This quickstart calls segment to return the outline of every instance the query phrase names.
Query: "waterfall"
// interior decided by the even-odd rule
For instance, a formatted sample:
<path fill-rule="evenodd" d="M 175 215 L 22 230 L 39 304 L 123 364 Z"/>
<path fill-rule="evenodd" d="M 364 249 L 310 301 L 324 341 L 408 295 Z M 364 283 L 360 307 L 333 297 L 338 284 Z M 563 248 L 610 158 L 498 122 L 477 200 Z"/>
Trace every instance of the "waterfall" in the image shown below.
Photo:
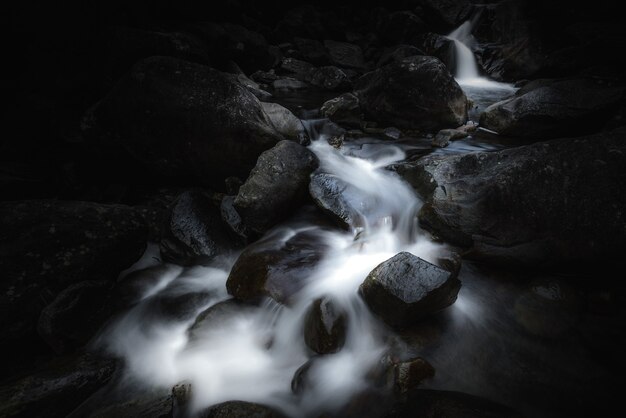
<path fill-rule="evenodd" d="M 455 77 L 459 80 L 469 80 L 479 78 L 479 73 L 474 54 L 470 48 L 474 43 L 475 41 L 471 33 L 473 24 L 470 19 L 462 24 L 456 29 L 446 36 L 454 41 L 456 56 L 456 72 Z"/>

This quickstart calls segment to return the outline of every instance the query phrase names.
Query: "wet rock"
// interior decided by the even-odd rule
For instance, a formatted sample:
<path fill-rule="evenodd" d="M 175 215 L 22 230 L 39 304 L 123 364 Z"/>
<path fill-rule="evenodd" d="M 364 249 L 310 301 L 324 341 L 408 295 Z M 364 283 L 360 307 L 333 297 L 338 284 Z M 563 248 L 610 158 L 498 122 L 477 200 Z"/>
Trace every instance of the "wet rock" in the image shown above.
<path fill-rule="evenodd" d="M 206 336 L 213 329 L 217 326 L 223 325 L 229 320 L 242 314 L 249 312 L 253 308 L 234 299 L 229 299 L 218 303 L 206 309 L 197 316 L 193 324 L 188 330 L 189 342 L 191 343 Z"/>
<path fill-rule="evenodd" d="M 568 262 L 596 262 L 617 257 L 626 246 L 625 212 L 617 209 L 626 206 L 620 186 L 626 181 L 624 170 L 626 152 L 623 131 L 617 130 L 609 133 L 573 139 L 561 139 L 490 153 L 477 153 L 455 156 L 429 156 L 404 167 L 402 175 L 427 199 L 419 214 L 422 225 L 435 232 L 441 237 L 457 245 L 471 248 L 466 256 L 500 262 L 529 264 L 535 266 L 539 263 L 556 264 Z"/>
<path fill-rule="evenodd" d="M 308 379 L 309 370 L 313 367 L 317 357 L 313 357 L 296 370 L 292 379 L 291 383 L 291 387 L 293 394 L 300 395 L 307 392 L 310 388 L 311 385 Z"/>
<path fill-rule="evenodd" d="M 369 75 L 366 83 L 359 82 L 357 94 L 360 100 L 360 106 L 369 119 L 401 128 L 434 130 L 464 124 L 467 118 L 467 100 L 464 93 L 445 67 L 437 58 L 426 56 L 413 56 L 379 69 Z"/>
<path fill-rule="evenodd" d="M 435 136 L 432 142 L 432 145 L 438 147 L 446 147 L 450 141 L 464 138 L 468 136 L 468 134 L 466 131 L 458 129 L 441 129 Z"/>
<path fill-rule="evenodd" d="M 291 78 L 282 78 L 273 82 L 273 88 L 277 90 L 300 90 L 307 89 L 310 87 L 307 83 Z"/>
<path fill-rule="evenodd" d="M 222 185 L 223 179 L 230 176 L 247 177 L 249 171 L 254 165 L 259 154 L 284 138 L 276 131 L 257 98 L 238 82 L 235 76 L 226 74 L 201 65 L 167 57 L 151 57 L 136 64 L 128 75 L 119 81 L 115 88 L 88 113 L 83 124 L 85 136 L 105 147 L 119 146 L 159 175 L 176 177 L 193 175 L 201 183 Z"/>
<path fill-rule="evenodd" d="M 214 203 L 210 195 L 202 190 L 193 190 L 182 193 L 175 201 L 169 209 L 162 231 L 162 237 L 160 243 L 160 251 L 164 260 L 182 265 L 206 264 L 212 261 L 216 256 L 230 252 L 240 244 L 234 235 L 222 221 L 220 210 Z"/>
<path fill-rule="evenodd" d="M 311 63 L 293 58 L 284 58 L 280 65 L 280 68 L 287 73 L 303 81 L 304 81 L 309 73 L 314 67 Z"/>
<path fill-rule="evenodd" d="M 72 285 L 58 294 L 54 301 L 43 309 L 39 318 L 37 328 L 39 335 L 58 353 L 65 353 L 86 344 L 90 339 L 114 313 L 113 292 L 113 283 L 109 281 L 84 281 Z"/>
<path fill-rule="evenodd" d="M 309 348 L 319 354 L 326 354 L 335 352 L 341 349 L 345 341 L 346 335 L 346 323 L 347 319 L 345 314 L 337 304 L 337 303 L 328 298 L 322 298 L 314 301 L 304 320 L 304 338 L 306 343 Z"/>
<path fill-rule="evenodd" d="M 317 157 L 306 148 L 291 141 L 281 141 L 273 148 L 261 154 L 255 167 L 246 181 L 241 187 L 234 203 L 234 207 L 242 219 L 247 231 L 260 235 L 288 216 L 306 201 L 310 175 L 319 165 Z"/>
<path fill-rule="evenodd" d="M 395 393 L 400 394 L 404 394 L 417 387 L 425 380 L 434 377 L 435 373 L 435 369 L 425 360 L 420 357 L 405 360 L 393 362 L 392 366 L 393 380 L 393 388 Z"/>
<path fill-rule="evenodd" d="M 364 227 L 366 223 L 365 216 L 368 211 L 375 203 L 366 193 L 349 183 L 342 180 L 335 176 L 324 173 L 316 173 L 311 176 L 309 187 L 309 191 L 316 204 L 340 226 L 345 229 L 358 228 Z"/>
<path fill-rule="evenodd" d="M 365 63 L 362 51 L 358 45 L 330 40 L 325 40 L 324 45 L 328 51 L 332 63 L 340 67 L 359 69 L 365 69 Z"/>
<path fill-rule="evenodd" d="M 137 393 L 132 390 L 117 396 L 112 399 L 102 399 L 99 392 L 95 394 L 96 399 L 89 398 L 86 403 L 70 414 L 67 418 L 105 418 L 116 417 L 151 418 L 171 418 L 173 415 L 173 401 L 171 392 L 163 389 L 154 389 Z"/>
<path fill-rule="evenodd" d="M 440 256 L 437 260 L 437 265 L 450 272 L 453 277 L 458 277 L 462 264 L 461 249 L 455 248 L 447 248 L 443 250 Z"/>
<path fill-rule="evenodd" d="M 525 291 L 517 299 L 515 303 L 515 317 L 517 322 L 528 332 L 534 335 L 550 339 L 559 339 L 574 329 L 580 319 L 583 302 L 581 298 L 574 289 L 562 281 L 545 279 L 538 279 L 533 281 Z"/>
<path fill-rule="evenodd" d="M 222 220 L 229 226 L 232 232 L 233 232 L 242 239 L 246 241 L 248 236 L 248 232 L 245 226 L 242 221 L 241 217 L 235 208 L 234 203 L 236 196 L 224 196 L 220 206 L 220 211 Z"/>
<path fill-rule="evenodd" d="M 403 328 L 454 303 L 460 288 L 460 281 L 452 277 L 450 273 L 407 252 L 402 252 L 377 266 L 368 276 L 359 288 L 359 292 L 372 311 L 388 324 L 394 327 Z"/>
<path fill-rule="evenodd" d="M 454 73 L 456 66 L 456 55 L 454 41 L 444 36 L 430 32 L 421 35 L 415 45 L 427 55 L 436 57 L 444 63 L 450 73 Z"/>
<path fill-rule="evenodd" d="M 308 82 L 317 87 L 332 91 L 344 91 L 350 89 L 351 85 L 350 80 L 344 71 L 334 66 L 325 66 L 323 67 L 315 68 L 308 73 L 307 80 Z"/>
<path fill-rule="evenodd" d="M 229 294 L 240 300 L 250 302 L 256 302 L 265 297 L 269 297 L 281 303 L 288 303 L 291 297 L 302 289 L 316 264 L 320 260 L 327 249 L 327 245 L 312 231 L 302 231 L 284 241 L 283 234 L 291 235 L 291 231 L 277 231 L 273 234 L 265 237 L 246 248 L 235 263 L 231 271 L 226 284 Z"/>
<path fill-rule="evenodd" d="M 376 67 L 382 67 L 389 64 L 402 61 L 405 58 L 418 55 L 426 55 L 423 51 L 416 47 L 412 45 L 407 45 L 403 44 L 389 49 L 383 53 L 378 62 Z"/>
<path fill-rule="evenodd" d="M 198 418 L 286 418 L 282 413 L 262 404 L 253 403 L 241 401 L 228 401 L 208 408 L 198 413 Z"/>
<path fill-rule="evenodd" d="M 28 345 L 35 345 L 41 342 L 36 333 L 37 322 L 44 307 L 52 303 L 60 292 L 72 284 L 84 281 L 103 281 L 114 283 L 119 273 L 140 258 L 146 247 L 150 234 L 150 223 L 155 209 L 117 205 L 108 205 L 84 202 L 41 200 L 6 202 L 0 204 L 0 222 L 2 233 L 0 248 L 0 267 L 4 275 L 0 300 L 0 324 L 4 330 L 1 347 L 5 353 L 22 352 L 19 341 L 29 341 Z"/>
<path fill-rule="evenodd" d="M 396 140 L 400 138 L 402 134 L 402 132 L 398 129 L 394 127 L 388 127 L 383 130 L 383 135 L 388 138 L 391 139 Z"/>
<path fill-rule="evenodd" d="M 193 389 L 191 383 L 187 381 L 179 383 L 172 387 L 172 418 L 180 418 L 191 415 L 189 411 L 193 393 L 192 391 Z"/>
<path fill-rule="evenodd" d="M 359 100 L 357 96 L 351 93 L 344 93 L 344 94 L 328 101 L 323 104 L 320 110 L 320 113 L 334 122 L 341 125 L 353 127 L 359 127 L 363 118 L 363 115 L 359 105 Z"/>
<path fill-rule="evenodd" d="M 387 418 L 414 417 L 447 417 L 480 418 L 521 418 L 521 415 L 507 407 L 482 398 L 459 392 L 418 389 L 409 391 L 402 399 L 398 401 L 386 416 Z"/>
<path fill-rule="evenodd" d="M 524 94 L 490 105 L 480 117 L 480 126 L 497 132 L 502 135 L 517 136 L 546 139 L 571 135 L 582 135 L 593 132 L 609 120 L 617 108 L 617 104 L 623 98 L 624 89 L 614 86 L 600 85 L 591 80 L 581 79 L 558 80 L 546 85 L 540 85 L 533 89 L 524 89 Z"/>
<path fill-rule="evenodd" d="M 0 390 L 0 415 L 5 416 L 30 418 L 43 417 L 65 417 L 93 393 L 105 385 L 110 379 L 115 369 L 116 365 L 114 361 L 98 357 L 92 354 L 83 354 L 77 356 L 58 358 L 47 364 L 41 370 L 33 371 L 27 376 L 15 381 L 4 382 Z"/>
<path fill-rule="evenodd" d="M 267 71 L 263 71 L 259 70 L 250 75 L 251 79 L 258 83 L 268 85 L 272 85 L 274 81 L 280 79 L 280 76 L 275 73 L 274 69 Z"/>
<path fill-rule="evenodd" d="M 345 135 L 341 134 L 343 135 L 338 135 L 332 136 L 327 139 L 328 144 L 337 149 L 341 148 L 343 146 L 344 138 L 345 140 Z"/>
<path fill-rule="evenodd" d="M 303 59 L 315 65 L 326 65 L 330 62 L 330 58 L 326 49 L 320 41 L 316 40 L 296 37 L 293 41 Z"/>
<path fill-rule="evenodd" d="M 300 143 L 302 145 L 309 144 L 310 140 L 301 120 L 287 109 L 276 103 L 262 103 L 262 107 L 276 130 L 287 139 Z"/>

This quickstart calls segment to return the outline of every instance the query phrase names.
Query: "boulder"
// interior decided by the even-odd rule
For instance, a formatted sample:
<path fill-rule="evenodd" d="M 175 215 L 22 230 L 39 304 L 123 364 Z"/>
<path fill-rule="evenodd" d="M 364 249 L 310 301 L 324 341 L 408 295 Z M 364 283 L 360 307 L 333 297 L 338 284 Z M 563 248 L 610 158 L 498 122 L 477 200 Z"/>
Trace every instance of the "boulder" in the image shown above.
<path fill-rule="evenodd" d="M 194 322 L 188 331 L 189 339 L 189 343 L 192 343 L 204 337 L 210 332 L 212 328 L 225 324 L 229 319 L 250 311 L 252 307 L 239 302 L 234 299 L 229 299 L 213 305 L 202 312 L 197 316 Z"/>
<path fill-rule="evenodd" d="M 444 63 L 450 73 L 454 73 L 456 65 L 456 48 L 453 40 L 445 36 L 430 32 L 421 35 L 415 45 L 427 55 L 436 57 Z"/>
<path fill-rule="evenodd" d="M 398 45 L 392 48 L 387 49 L 381 56 L 377 64 L 377 67 L 382 67 L 391 63 L 395 62 L 399 62 L 408 57 L 419 55 L 426 55 L 423 51 L 416 47 L 412 45 Z"/>
<path fill-rule="evenodd" d="M 306 61 L 316 65 L 326 65 L 330 63 L 330 58 L 326 49 L 322 43 L 318 40 L 296 37 L 293 41 L 301 57 Z"/>
<path fill-rule="evenodd" d="M 358 69 L 365 69 L 365 62 L 361 48 L 357 45 L 349 43 L 330 40 L 325 40 L 324 45 L 328 51 L 332 63 L 339 67 Z"/>
<path fill-rule="evenodd" d="M 336 302 L 328 298 L 322 298 L 314 301 L 306 315 L 304 321 L 304 338 L 305 342 L 309 348 L 319 354 L 326 354 L 335 352 L 341 349 L 346 339 L 346 333 L 347 319 L 346 315 L 337 304 Z"/>
<path fill-rule="evenodd" d="M 308 199 L 307 192 L 311 173 L 318 167 L 318 158 L 306 148 L 291 141 L 281 141 L 276 146 L 262 154 L 247 180 L 240 188 L 234 203 L 234 208 L 240 216 L 248 232 L 257 235 L 261 235 L 279 222 L 285 219 Z"/>
<path fill-rule="evenodd" d="M 211 262 L 217 255 L 225 255 L 241 244 L 222 219 L 220 211 L 208 193 L 200 190 L 191 190 L 181 193 L 170 207 L 166 216 L 162 231 L 160 246 L 162 258 L 166 261 L 182 265 L 206 264 Z"/>
<path fill-rule="evenodd" d="M 1 346 L 5 353 L 15 352 L 19 356 L 24 350 L 18 342 L 32 340 L 27 344 L 32 347 L 40 341 L 36 336 L 37 321 L 44 307 L 54 302 L 58 294 L 72 284 L 84 281 L 104 281 L 113 284 L 120 273 L 140 258 L 151 235 L 151 224 L 159 211 L 148 208 L 69 201 L 33 200 L 0 203 L 0 267 L 4 276 L 0 300 L 0 324 L 4 332 Z M 71 304 L 74 296 L 61 299 Z M 102 295 L 104 301 L 108 295 L 105 291 Z M 94 304 L 94 315 L 99 307 Z M 63 309 L 59 304 L 54 309 Z"/>
<path fill-rule="evenodd" d="M 448 272 L 407 252 L 402 252 L 378 265 L 375 269 L 371 271 L 359 289 L 359 293 L 371 310 L 387 324 L 396 328 L 406 328 L 421 319 L 451 305 L 456 299 L 461 283 Z"/>
<path fill-rule="evenodd" d="M 535 89 L 525 88 L 515 97 L 491 105 L 480 115 L 480 125 L 503 135 L 546 139 L 574 135 L 583 135 L 595 131 L 609 120 L 618 109 L 624 94 L 623 88 L 599 83 L 587 79 L 566 79 L 537 85 Z"/>
<path fill-rule="evenodd" d="M 236 77 L 201 65 L 168 57 L 152 57 L 141 61 L 88 113 L 83 124 L 86 137 L 98 142 L 102 146 L 119 146 L 159 175 L 178 177 L 192 174 L 201 183 L 222 185 L 223 179 L 230 176 L 247 177 L 259 154 L 284 138 L 275 129 L 257 98 L 237 81 Z"/>
<path fill-rule="evenodd" d="M 323 116 L 340 125 L 352 127 L 358 127 L 362 124 L 363 116 L 359 103 L 359 98 L 352 93 L 345 93 L 337 97 L 327 101 L 321 107 L 320 112 Z"/>
<path fill-rule="evenodd" d="M 287 418 L 282 413 L 262 404 L 240 401 L 230 401 L 215 405 L 197 413 L 197 418 Z"/>
<path fill-rule="evenodd" d="M 313 69 L 308 73 L 307 80 L 312 85 L 326 90 L 335 91 L 344 91 L 350 89 L 351 85 L 350 80 L 344 71 L 334 66 L 326 66 Z"/>
<path fill-rule="evenodd" d="M 296 117 L 293 113 L 284 107 L 276 103 L 262 103 L 263 110 L 264 110 L 275 129 L 285 138 L 299 143 L 303 145 L 308 144 L 310 140 L 306 131 L 300 119 Z"/>
<path fill-rule="evenodd" d="M 374 121 L 403 128 L 433 130 L 449 127 L 454 127 L 464 124 L 467 118 L 467 98 L 457 83 L 439 59 L 428 56 L 414 56 L 386 66 L 371 73 L 363 83 L 359 82 L 357 94 L 360 100 L 360 106 L 368 118 Z"/>
<path fill-rule="evenodd" d="M 501 262 L 515 262 L 535 266 L 539 263 L 553 264 L 591 262 L 601 260 L 615 262 L 626 247 L 626 212 L 618 209 L 626 206 L 624 195 L 620 191 L 626 179 L 626 174 L 623 168 L 626 161 L 626 133 L 623 129 L 602 134 L 572 139 L 561 139 L 495 152 L 485 152 L 451 156 L 428 156 L 398 171 L 427 199 L 419 214 L 422 225 L 449 241 L 471 249 L 466 255 Z"/>
<path fill-rule="evenodd" d="M 464 138 L 468 136 L 467 131 L 462 129 L 441 129 L 435 136 L 432 142 L 432 146 L 442 147 L 446 147 L 450 141 Z"/>
<path fill-rule="evenodd" d="M 314 67 L 311 63 L 293 58 L 284 58 L 280 65 L 280 69 L 285 73 L 293 76 L 303 81 L 305 80 L 308 74 Z"/>
<path fill-rule="evenodd" d="M 416 357 L 405 360 L 392 362 L 391 370 L 393 374 L 393 389 L 396 394 L 404 394 L 420 385 L 423 381 L 434 377 L 435 373 L 435 369 L 425 360 L 420 357 Z"/>

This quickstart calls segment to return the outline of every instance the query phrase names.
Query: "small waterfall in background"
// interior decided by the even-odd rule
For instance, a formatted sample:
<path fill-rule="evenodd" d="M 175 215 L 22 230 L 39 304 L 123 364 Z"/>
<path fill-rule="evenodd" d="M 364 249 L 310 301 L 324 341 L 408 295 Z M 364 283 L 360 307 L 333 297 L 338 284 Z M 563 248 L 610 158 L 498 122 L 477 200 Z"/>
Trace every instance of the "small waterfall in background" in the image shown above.
<path fill-rule="evenodd" d="M 474 54 L 471 49 L 475 42 L 472 32 L 473 24 L 472 20 L 468 20 L 462 24 L 448 35 L 448 38 L 454 41 L 456 53 L 456 72 L 455 77 L 459 80 L 468 80 L 477 79 L 480 77 L 477 63 Z"/>

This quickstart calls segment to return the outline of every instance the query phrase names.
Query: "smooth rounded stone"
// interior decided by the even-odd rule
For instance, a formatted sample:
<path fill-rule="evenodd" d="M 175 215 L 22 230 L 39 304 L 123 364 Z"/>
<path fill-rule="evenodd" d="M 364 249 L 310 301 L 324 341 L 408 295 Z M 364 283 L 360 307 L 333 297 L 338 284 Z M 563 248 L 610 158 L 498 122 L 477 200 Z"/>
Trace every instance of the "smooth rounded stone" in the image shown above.
<path fill-rule="evenodd" d="M 288 140 L 292 140 L 302 145 L 310 144 L 310 140 L 301 120 L 294 115 L 291 111 L 276 103 L 262 103 L 263 108 L 276 130 Z"/>
<path fill-rule="evenodd" d="M 273 88 L 277 90 L 301 90 L 309 88 L 309 84 L 292 78 L 287 77 L 276 80 L 272 83 Z"/>
<path fill-rule="evenodd" d="M 435 136 L 432 142 L 432 145 L 438 147 L 446 147 L 450 141 L 464 138 L 468 136 L 468 134 L 465 130 L 455 129 L 441 129 Z"/>
<path fill-rule="evenodd" d="M 242 244 L 222 220 L 220 209 L 214 204 L 210 194 L 200 190 L 185 191 L 174 201 L 169 210 L 162 231 L 162 237 L 160 243 L 160 249 L 162 257 L 166 261 L 182 265 L 189 265 L 210 263 L 215 257 L 229 252 Z"/>
<path fill-rule="evenodd" d="M 305 342 L 309 348 L 319 354 L 326 354 L 335 352 L 340 350 L 345 341 L 346 337 L 347 318 L 345 312 L 338 306 L 336 302 L 328 298 L 315 299 L 306 315 L 304 321 L 304 338 Z"/>
<path fill-rule="evenodd" d="M 59 293 L 52 303 L 46 306 L 42 311 L 39 318 L 37 328 L 39 334 L 57 354 L 65 353 L 86 344 L 90 339 L 114 313 L 113 292 L 113 283 L 109 281 L 84 281 L 71 285 Z"/>
<path fill-rule="evenodd" d="M 617 130 L 588 137 L 555 140 L 494 152 L 485 152 L 452 156 L 427 156 L 397 170 L 426 200 L 418 216 L 422 225 L 450 243 L 469 249 L 465 256 L 501 263 L 519 263 L 529 265 L 548 264 L 608 262 L 614 264 L 626 246 L 626 212 L 617 209 L 626 206 L 622 186 L 626 181 L 626 172 L 622 169 L 626 163 L 626 130 Z"/>
<path fill-rule="evenodd" d="M 323 116 L 340 125 L 351 127 L 360 127 L 363 119 L 363 115 L 359 103 L 359 98 L 352 93 L 345 93 L 337 97 L 326 101 L 321 107 L 320 112 Z"/>
<path fill-rule="evenodd" d="M 116 368 L 116 364 L 114 360 L 102 358 L 92 354 L 87 353 L 68 357 L 57 358 L 41 367 L 30 372 L 28 376 L 12 381 L 5 381 L 0 388 L 0 416 L 7 417 L 49 417 L 58 418 L 65 417 L 91 395 L 109 382 Z"/>
<path fill-rule="evenodd" d="M 224 301 L 216 303 L 199 314 L 192 325 L 188 330 L 189 342 L 191 343 L 206 336 L 214 328 L 224 324 L 231 319 L 239 315 L 248 313 L 254 308 L 249 305 L 246 305 L 234 299 L 229 299 Z"/>
<path fill-rule="evenodd" d="M 166 289 L 150 299 L 149 304 L 152 313 L 162 321 L 179 322 L 192 320 L 197 315 L 199 310 L 206 306 L 215 297 L 215 293 L 204 290 L 198 291 L 188 290 L 184 284 L 178 283 L 175 279 Z"/>
<path fill-rule="evenodd" d="M 87 113 L 82 124 L 85 137 L 104 147 L 119 147 L 160 176 L 181 177 L 192 176 L 202 183 L 223 187 L 223 179 L 230 176 L 246 177 L 260 154 L 284 138 L 274 127 L 258 99 L 237 81 L 237 76 L 220 72 L 205 66 L 169 57 L 150 57 L 135 64 L 130 72 L 117 83 L 113 90 Z"/>
<path fill-rule="evenodd" d="M 424 380 L 433 378 L 435 374 L 435 370 L 430 363 L 420 357 L 416 357 L 410 359 L 393 362 L 391 367 L 393 375 L 393 389 L 396 394 L 404 394 L 420 385 Z"/>
<path fill-rule="evenodd" d="M 539 279 L 532 282 L 528 287 L 517 299 L 515 303 L 515 317 L 517 322 L 528 332 L 534 335 L 550 339 L 557 339 L 563 337 L 573 330 L 580 320 L 583 306 L 583 301 L 573 288 L 560 280 L 548 279 Z"/>
<path fill-rule="evenodd" d="M 292 379 L 291 384 L 291 389 L 294 394 L 299 395 L 307 392 L 310 388 L 311 384 L 308 380 L 308 374 L 310 370 L 314 365 L 318 357 L 313 357 L 310 359 L 296 370 Z"/>
<path fill-rule="evenodd" d="M 468 114 L 467 98 L 458 84 L 450 74 L 443 63 L 435 57 L 425 56 L 413 56 L 388 65 L 369 74 L 367 78 L 359 81 L 357 94 L 360 100 L 360 105 L 366 116 L 370 120 L 400 128 L 432 130 L 458 126 L 465 123 Z"/>
<path fill-rule="evenodd" d="M 291 297 L 303 288 L 316 265 L 328 249 L 327 244 L 313 231 L 300 232 L 293 236 L 288 235 L 286 241 L 282 232 L 278 231 L 247 247 L 238 258 L 231 270 L 226 285 L 229 294 L 239 300 L 247 302 L 257 302 L 264 298 L 269 297 L 280 303 L 289 303 Z"/>
<path fill-rule="evenodd" d="M 37 323 L 43 308 L 54 301 L 58 294 L 72 284 L 84 281 L 103 281 L 114 283 L 120 272 L 129 267 L 141 257 L 150 238 L 153 219 L 161 211 L 153 208 L 71 201 L 39 200 L 0 202 L 0 228 L 2 235 L 0 246 L 0 266 L 3 276 L 0 292 L 0 325 L 4 331 L 0 346 L 4 353 L 19 355 L 22 350 L 20 341 L 26 341 L 33 347 L 43 341 L 37 336 Z"/>
<path fill-rule="evenodd" d="M 390 413 L 384 416 L 388 418 L 419 417 L 481 418 L 522 418 L 520 414 L 508 407 L 486 399 L 460 392 L 423 389 L 414 389 L 405 394 L 402 398 L 396 401 Z"/>
<path fill-rule="evenodd" d="M 347 230 L 361 228 L 365 226 L 365 215 L 367 211 L 374 203 L 371 198 L 359 189 L 333 175 L 322 173 L 316 173 L 311 176 L 309 187 L 309 191 L 311 196 L 319 208 L 327 214 L 341 227 Z"/>
<path fill-rule="evenodd" d="M 330 63 L 330 58 L 326 49 L 322 43 L 318 40 L 296 37 L 293 41 L 299 53 L 305 61 L 307 61 L 315 65 L 326 65 Z"/>
<path fill-rule="evenodd" d="M 314 86 L 322 88 L 326 90 L 335 91 L 344 91 L 351 88 L 351 83 L 349 78 L 344 71 L 334 66 L 325 66 L 313 69 L 307 74 L 307 81 Z"/>
<path fill-rule="evenodd" d="M 382 67 L 392 63 L 401 61 L 405 58 L 413 56 L 422 55 L 426 55 L 423 51 L 416 47 L 412 45 L 401 44 L 396 46 L 392 48 L 387 49 L 381 56 L 377 64 L 377 67 Z"/>
<path fill-rule="evenodd" d="M 246 181 L 241 187 L 237 196 L 234 201 L 234 207 L 245 225 L 248 232 L 258 235 L 262 234 L 281 221 L 285 219 L 306 201 L 308 197 L 308 186 L 311 173 L 318 167 L 319 162 L 316 156 L 306 148 L 291 141 L 281 141 L 273 148 L 261 154 L 255 167 Z"/>
<path fill-rule="evenodd" d="M 622 99 L 624 91 L 623 87 L 600 84 L 588 79 L 567 79 L 557 80 L 550 84 L 537 87 L 525 93 L 489 106 L 480 116 L 480 126 L 494 131 L 502 135 L 534 138 L 542 140 L 571 135 L 578 136 L 594 132 L 611 118 L 618 108 L 618 104 Z"/>
<path fill-rule="evenodd" d="M 371 271 L 359 288 L 359 293 L 371 310 L 387 324 L 396 328 L 404 328 L 454 303 L 461 285 L 459 280 L 452 277 L 451 273 L 423 260 L 409 252 L 402 252 L 378 265 L 375 269 Z"/>
<path fill-rule="evenodd" d="M 229 401 L 216 405 L 212 406 L 198 413 L 196 418 L 287 418 L 282 413 L 267 406 L 255 403 L 240 401 Z"/>
<path fill-rule="evenodd" d="M 329 54 L 332 63 L 338 67 L 342 67 L 358 69 L 365 69 L 365 63 L 362 50 L 358 45 L 330 40 L 325 40 L 324 44 Z"/>

